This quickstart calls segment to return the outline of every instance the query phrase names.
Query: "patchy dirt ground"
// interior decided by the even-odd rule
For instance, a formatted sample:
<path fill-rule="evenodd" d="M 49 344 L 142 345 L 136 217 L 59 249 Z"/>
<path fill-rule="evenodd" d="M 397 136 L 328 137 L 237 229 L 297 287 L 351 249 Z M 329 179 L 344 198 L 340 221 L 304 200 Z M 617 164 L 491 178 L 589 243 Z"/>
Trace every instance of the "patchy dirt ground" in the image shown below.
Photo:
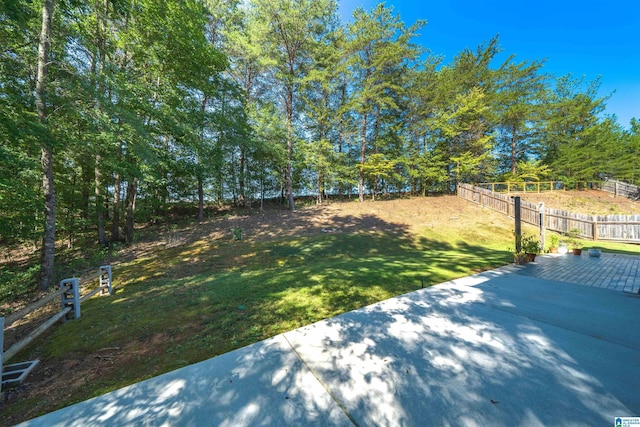
<path fill-rule="evenodd" d="M 253 241 L 266 241 L 291 236 L 300 236 L 341 231 L 373 230 L 398 233 L 404 233 L 426 227 L 453 226 L 467 227 L 494 222 L 510 221 L 504 217 L 453 196 L 442 196 L 359 203 L 354 201 L 306 207 L 293 212 L 282 209 L 273 209 L 250 215 L 229 215 L 223 218 L 213 219 L 198 225 L 179 227 L 159 227 L 139 231 L 142 237 L 138 243 L 121 250 L 113 260 L 113 264 L 140 257 L 152 255 L 154 251 L 190 244 L 203 239 L 212 240 L 233 238 L 231 228 L 243 228 L 245 239 Z M 4 402 L 0 404 L 0 413 L 8 405 L 13 405 L 29 398 L 37 398 L 39 408 L 52 408 L 68 390 L 89 387 L 105 372 L 116 370 L 131 357 L 161 353 L 166 350 L 165 339 L 160 336 L 153 336 L 144 342 L 135 340 L 129 347 L 105 348 L 86 358 L 70 354 L 62 367 L 44 359 L 24 384 L 6 392 Z M 606 193 L 598 191 L 534 193 L 521 194 L 524 199 L 533 202 L 544 202 L 547 206 L 581 213 L 598 214 L 640 214 L 640 203 L 621 198 L 615 198 Z M 9 333 L 5 345 L 6 349 L 15 339 L 27 334 L 29 329 L 40 322 L 29 319 Z M 0 425 L 12 425 L 37 415 L 37 407 L 22 413 L 0 418 Z"/>

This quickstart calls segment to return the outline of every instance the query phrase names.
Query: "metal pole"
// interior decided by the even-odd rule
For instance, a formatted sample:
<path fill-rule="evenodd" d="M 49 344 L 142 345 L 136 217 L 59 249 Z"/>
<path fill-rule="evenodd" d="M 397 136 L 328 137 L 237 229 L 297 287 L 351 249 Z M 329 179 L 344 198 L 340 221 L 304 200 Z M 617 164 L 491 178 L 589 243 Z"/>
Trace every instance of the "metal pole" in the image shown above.
<path fill-rule="evenodd" d="M 515 243 L 516 253 L 520 253 L 522 248 L 521 243 L 522 243 L 521 220 L 521 201 L 519 196 L 513 196 L 514 203 L 514 207 L 515 229 Z"/>

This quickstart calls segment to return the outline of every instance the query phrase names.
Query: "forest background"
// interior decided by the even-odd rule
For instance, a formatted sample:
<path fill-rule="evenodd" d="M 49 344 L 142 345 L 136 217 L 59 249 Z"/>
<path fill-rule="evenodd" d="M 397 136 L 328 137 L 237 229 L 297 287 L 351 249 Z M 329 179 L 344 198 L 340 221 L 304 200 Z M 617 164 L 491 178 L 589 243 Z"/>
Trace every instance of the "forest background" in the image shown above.
<path fill-rule="evenodd" d="M 75 245 L 77 235 L 90 231 L 99 245 L 133 242 L 136 224 L 160 221 L 177 205 L 195 206 L 198 221 L 204 219 L 209 206 L 226 203 L 257 209 L 265 198 L 280 197 L 289 210 L 295 209 L 295 197 L 313 195 L 319 204 L 329 196 L 371 198 L 387 192 L 421 194 L 450 191 L 459 182 L 518 180 L 600 181 L 609 177 L 639 184 L 640 121 L 633 119 L 627 128 L 604 114 L 607 98 L 598 96 L 600 81 L 545 73 L 543 60 L 519 62 L 515 53 L 498 63 L 499 37 L 481 42 L 476 50 L 463 49 L 450 64 L 414 41 L 426 22 L 407 24 L 384 3 L 368 11 L 357 9 L 350 23 L 341 23 L 336 0 L 56 0 L 26 1 L 0 0 L 0 244 L 5 247 L 30 242 L 41 251 L 41 263 L 30 271 L 44 290 L 53 284 L 56 245 Z"/>

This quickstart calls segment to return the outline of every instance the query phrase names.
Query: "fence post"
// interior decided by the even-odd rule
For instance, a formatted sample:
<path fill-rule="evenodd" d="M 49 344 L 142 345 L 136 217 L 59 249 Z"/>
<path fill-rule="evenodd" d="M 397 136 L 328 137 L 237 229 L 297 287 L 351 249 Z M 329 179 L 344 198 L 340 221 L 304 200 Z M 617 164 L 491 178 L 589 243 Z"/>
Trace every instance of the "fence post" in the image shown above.
<path fill-rule="evenodd" d="M 521 205 L 519 196 L 513 197 L 514 203 L 515 230 L 515 249 L 516 253 L 520 253 L 522 248 L 521 243 L 522 239 L 521 232 L 521 216 L 520 207 Z"/>
<path fill-rule="evenodd" d="M 544 202 L 539 202 L 539 206 L 540 238 L 540 247 L 543 253 L 544 253 L 545 243 L 545 233 L 546 229 L 545 208 Z"/>
<path fill-rule="evenodd" d="M 593 230 L 592 228 L 593 241 L 597 241 L 598 239 L 598 232 L 597 223 L 597 219 L 594 219 L 593 223 L 592 224 Z"/>
<path fill-rule="evenodd" d="M 70 289 L 62 294 L 62 308 L 63 310 L 68 307 L 71 307 L 71 312 L 66 315 L 63 319 L 63 321 L 80 318 L 80 305 L 79 282 L 79 278 L 72 278 L 70 279 L 65 279 L 60 282 L 60 288 L 65 287 L 71 285 Z M 70 316 L 73 311 L 73 317 Z"/>
<path fill-rule="evenodd" d="M 100 275 L 100 282 L 101 296 L 108 292 L 109 295 L 112 295 L 113 290 L 112 285 L 112 269 L 110 265 L 108 265 L 99 267 Z"/>

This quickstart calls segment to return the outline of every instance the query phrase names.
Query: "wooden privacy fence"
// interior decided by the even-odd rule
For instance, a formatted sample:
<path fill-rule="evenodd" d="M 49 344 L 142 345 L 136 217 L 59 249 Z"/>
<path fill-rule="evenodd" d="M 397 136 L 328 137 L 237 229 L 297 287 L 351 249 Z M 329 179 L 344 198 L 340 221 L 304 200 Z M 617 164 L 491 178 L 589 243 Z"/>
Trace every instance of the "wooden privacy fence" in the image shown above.
<path fill-rule="evenodd" d="M 570 190 L 577 190 L 596 189 L 601 187 L 601 183 L 599 182 L 576 181 L 569 184 L 561 181 L 537 181 L 535 182 L 503 182 L 477 183 L 476 187 L 482 188 L 490 191 L 494 193 L 509 193 L 513 192 L 534 193 Z"/>
<path fill-rule="evenodd" d="M 640 200 L 640 186 L 635 185 L 619 181 L 613 180 L 606 180 L 602 186 L 602 190 L 610 193 L 616 196 L 621 196 L 629 198 L 635 200 Z"/>
<path fill-rule="evenodd" d="M 521 199 L 521 217 L 522 221 L 550 230 L 566 234 L 575 229 L 579 230 L 579 237 L 594 240 L 605 240 L 635 243 L 640 243 L 640 215 L 614 215 L 600 216 L 580 214 L 559 210 L 547 208 L 542 204 L 534 204 Z M 504 194 L 494 193 L 489 190 L 468 184 L 458 184 L 457 191 L 458 196 L 464 199 L 500 212 L 511 217 L 514 217 L 514 202 L 512 197 Z"/>
<path fill-rule="evenodd" d="M 61 281 L 56 291 L 6 317 L 0 317 L 0 374 L 2 378 L 2 386 L 14 383 L 21 383 L 38 362 L 33 361 L 4 366 L 5 363 L 45 331 L 62 318 L 63 321 L 80 318 L 81 312 L 81 302 L 98 293 L 111 295 L 113 291 L 112 282 L 112 271 L 111 266 L 101 266 L 97 275 L 89 279 L 85 284 L 98 278 L 100 286 L 83 295 L 80 294 L 81 288 L 78 278 L 65 279 Z M 60 311 L 53 315 L 23 338 L 4 351 L 4 335 L 5 329 L 10 329 L 11 325 L 43 307 L 59 297 L 61 298 Z"/>

